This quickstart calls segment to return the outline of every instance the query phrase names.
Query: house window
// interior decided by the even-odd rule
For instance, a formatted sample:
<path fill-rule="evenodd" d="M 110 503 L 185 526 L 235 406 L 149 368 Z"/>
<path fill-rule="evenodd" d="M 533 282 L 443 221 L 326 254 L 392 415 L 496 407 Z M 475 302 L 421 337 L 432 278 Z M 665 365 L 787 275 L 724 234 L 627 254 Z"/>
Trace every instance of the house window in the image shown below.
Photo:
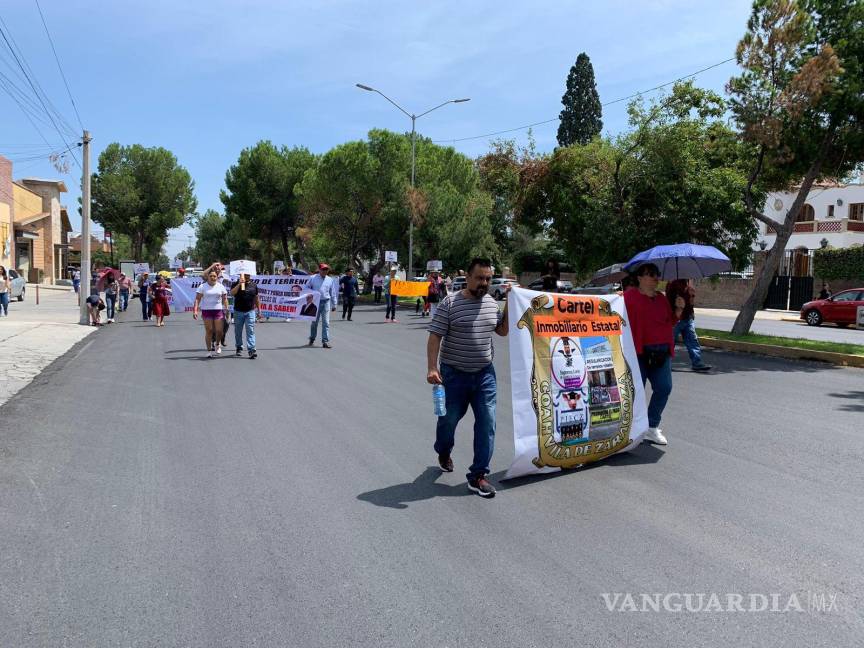
<path fill-rule="evenodd" d="M 849 214 L 848 216 L 849 220 L 864 221 L 864 203 L 855 203 L 849 205 Z"/>
<path fill-rule="evenodd" d="M 834 205 L 829 205 L 828 207 L 827 214 L 827 218 L 834 218 L 834 209 L 835 209 Z"/>
<path fill-rule="evenodd" d="M 811 222 L 815 220 L 815 212 L 813 206 L 806 203 L 800 210 L 796 219 L 796 222 Z"/>

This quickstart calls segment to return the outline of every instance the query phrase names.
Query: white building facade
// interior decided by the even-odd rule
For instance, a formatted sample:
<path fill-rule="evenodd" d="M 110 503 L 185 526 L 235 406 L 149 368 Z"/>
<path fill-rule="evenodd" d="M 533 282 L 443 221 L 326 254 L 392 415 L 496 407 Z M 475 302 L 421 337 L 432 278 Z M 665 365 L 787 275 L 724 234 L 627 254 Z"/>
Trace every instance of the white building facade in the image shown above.
<path fill-rule="evenodd" d="M 814 250 L 826 247 L 841 248 L 864 244 L 864 185 L 859 184 L 843 185 L 814 185 L 809 194 L 795 222 L 793 232 L 786 246 L 786 258 L 779 274 L 807 275 L 812 273 L 812 254 Z M 795 199 L 797 192 L 775 192 L 768 195 L 763 213 L 778 220 L 782 220 Z M 777 237 L 773 229 L 760 222 L 760 232 L 754 245 L 754 250 L 770 249 Z"/>

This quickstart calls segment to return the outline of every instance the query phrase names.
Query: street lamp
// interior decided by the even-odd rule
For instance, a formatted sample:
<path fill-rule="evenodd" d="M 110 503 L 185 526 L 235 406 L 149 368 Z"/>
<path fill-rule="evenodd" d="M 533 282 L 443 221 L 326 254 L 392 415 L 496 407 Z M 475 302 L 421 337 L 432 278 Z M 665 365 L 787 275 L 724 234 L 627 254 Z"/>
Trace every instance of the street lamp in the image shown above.
<path fill-rule="evenodd" d="M 415 150 L 416 128 L 416 120 L 446 105 L 453 103 L 461 103 L 470 101 L 470 98 L 455 99 L 446 101 L 419 114 L 413 114 L 408 112 L 398 104 L 380 91 L 367 85 L 357 83 L 356 87 L 369 92 L 374 92 L 380 95 L 404 114 L 410 118 L 412 123 L 411 140 L 411 186 L 413 190 L 415 186 L 415 177 L 416 155 Z M 409 222 L 409 255 L 408 276 L 409 280 L 413 278 L 413 215 Z"/>

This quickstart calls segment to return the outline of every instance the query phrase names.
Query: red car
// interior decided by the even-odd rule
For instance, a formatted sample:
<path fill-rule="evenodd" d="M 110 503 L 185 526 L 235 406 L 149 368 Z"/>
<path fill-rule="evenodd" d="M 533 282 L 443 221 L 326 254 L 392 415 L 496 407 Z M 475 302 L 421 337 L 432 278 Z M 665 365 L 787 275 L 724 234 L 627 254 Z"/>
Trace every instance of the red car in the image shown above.
<path fill-rule="evenodd" d="M 800 318 L 805 321 L 811 326 L 819 326 L 823 323 L 836 323 L 840 328 L 855 324 L 856 320 L 857 309 L 864 306 L 864 288 L 859 288 L 839 292 L 826 299 L 819 299 L 805 303 L 801 309 Z"/>

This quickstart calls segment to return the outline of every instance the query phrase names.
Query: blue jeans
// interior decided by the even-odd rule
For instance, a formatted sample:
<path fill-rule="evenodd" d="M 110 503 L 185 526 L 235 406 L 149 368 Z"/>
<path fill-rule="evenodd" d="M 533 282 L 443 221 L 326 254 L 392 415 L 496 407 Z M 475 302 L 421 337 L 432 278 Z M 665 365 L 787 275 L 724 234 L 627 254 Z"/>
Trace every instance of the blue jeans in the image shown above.
<path fill-rule="evenodd" d="M 330 320 L 330 299 L 320 301 L 316 319 L 311 324 L 309 337 L 310 341 L 314 341 L 317 337 L 318 323 L 322 321 L 322 342 L 329 342 Z"/>
<path fill-rule="evenodd" d="M 119 310 L 122 312 L 127 310 L 128 306 L 129 296 L 129 291 L 127 290 L 121 289 L 120 294 Z"/>
<path fill-rule="evenodd" d="M 256 349 L 255 330 L 256 314 L 254 310 L 246 312 L 234 310 L 235 341 L 235 345 L 237 349 L 242 349 L 243 343 L 243 329 L 245 324 L 246 332 L 246 341 L 247 351 L 252 352 Z"/>
<path fill-rule="evenodd" d="M 491 363 L 479 372 L 471 373 L 462 371 L 442 363 L 440 370 L 445 390 L 446 414 L 438 418 L 434 448 L 439 455 L 449 455 L 454 447 L 456 426 L 466 413 L 470 403 L 475 418 L 473 447 L 474 451 L 473 462 L 466 477 L 472 479 L 488 474 L 494 447 L 496 422 L 497 382 L 494 367 Z"/>
<path fill-rule="evenodd" d="M 6 292 L 0 293 L 0 310 L 2 310 L 3 314 L 8 316 L 8 310 L 9 298 L 10 294 L 8 290 Z"/>
<path fill-rule="evenodd" d="M 667 357 L 666 361 L 661 366 L 648 369 L 644 359 L 641 355 L 639 359 L 640 370 L 644 387 L 647 380 L 651 382 L 652 393 L 647 410 L 649 426 L 656 429 L 660 424 L 662 415 L 672 390 L 671 357 Z"/>
<path fill-rule="evenodd" d="M 674 326 L 674 338 L 676 342 L 680 334 L 686 347 L 691 362 L 692 368 L 701 367 L 703 364 L 701 352 L 701 347 L 696 333 L 695 322 L 692 318 L 687 320 L 681 320 Z"/>
<path fill-rule="evenodd" d="M 114 319 L 115 315 L 115 307 L 117 299 L 116 293 L 113 294 L 105 293 L 106 311 L 106 317 L 109 319 Z"/>
<path fill-rule="evenodd" d="M 152 306 L 146 295 L 141 298 L 142 315 L 144 320 L 149 320 L 151 316 L 152 310 Z"/>

